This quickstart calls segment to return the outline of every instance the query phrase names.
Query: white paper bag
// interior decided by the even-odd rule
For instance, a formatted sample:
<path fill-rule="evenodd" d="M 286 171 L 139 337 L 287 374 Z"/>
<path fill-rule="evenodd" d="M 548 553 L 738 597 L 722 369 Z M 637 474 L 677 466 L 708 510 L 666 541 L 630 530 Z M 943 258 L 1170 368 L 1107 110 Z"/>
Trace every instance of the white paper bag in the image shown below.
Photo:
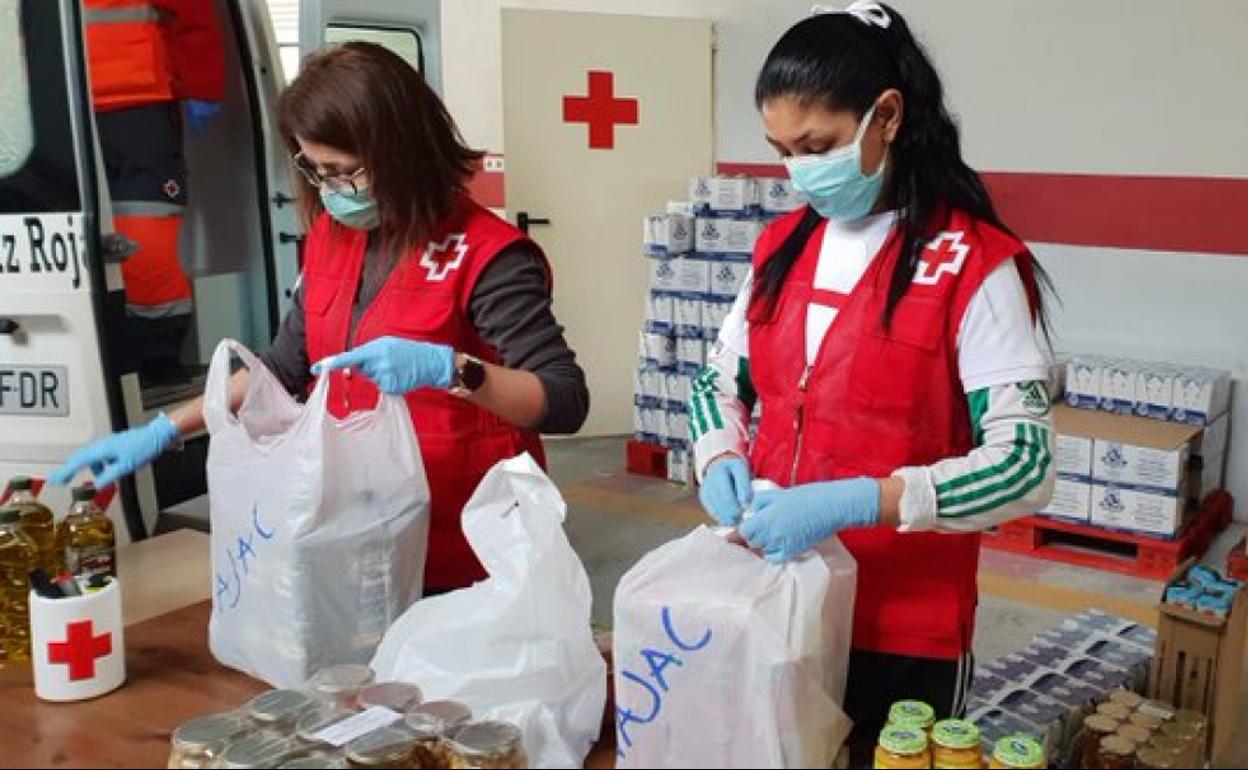
<path fill-rule="evenodd" d="M 416 683 L 430 699 L 452 698 L 469 704 L 477 717 L 508 721 L 521 726 L 531 767 L 580 767 L 599 734 L 605 705 L 606 667 L 593 639 L 590 624 L 592 596 L 586 571 L 562 530 L 566 507 L 557 489 L 528 454 L 497 464 L 486 476 L 467 505 L 462 518 L 465 535 L 490 577 L 468 588 L 417 602 L 388 632 L 371 664 L 379 679 Z"/>
<path fill-rule="evenodd" d="M 405 402 L 398 396 L 382 396 L 373 411 L 357 412 L 339 421 L 327 412 L 328 377 L 322 377 L 304 406 L 295 401 L 256 357 L 237 342 L 225 340 L 214 355 L 206 386 L 204 412 L 211 438 L 207 468 L 211 510 L 214 606 L 209 631 L 211 651 L 219 661 L 278 687 L 296 687 L 322 666 L 368 662 L 389 625 L 421 595 L 429 525 L 429 491 L 418 444 Z M 249 390 L 237 415 L 230 412 L 228 400 L 231 354 L 236 354 L 250 370 Z"/>
<path fill-rule="evenodd" d="M 831 766 L 852 725 L 842 708 L 850 647 L 857 568 L 853 558 L 835 537 L 802 558 L 782 565 L 772 564 L 704 526 L 657 549 L 641 559 L 622 579 L 616 591 L 614 610 L 614 657 L 618 768 L 786 768 Z"/>

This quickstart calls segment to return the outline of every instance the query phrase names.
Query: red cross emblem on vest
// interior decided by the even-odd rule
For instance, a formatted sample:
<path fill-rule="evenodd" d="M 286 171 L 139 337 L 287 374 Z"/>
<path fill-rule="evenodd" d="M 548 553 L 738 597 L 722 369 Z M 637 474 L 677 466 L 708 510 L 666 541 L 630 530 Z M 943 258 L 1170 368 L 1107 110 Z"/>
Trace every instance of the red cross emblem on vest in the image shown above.
<path fill-rule="evenodd" d="M 95 678 L 95 661 L 112 653 L 112 633 L 94 635 L 92 622 L 87 620 L 69 623 L 67 627 L 67 638 L 65 642 L 48 642 L 48 659 L 51 664 L 68 664 L 68 677 L 71 682 Z"/>
<path fill-rule="evenodd" d="M 465 233 L 456 233 L 447 236 L 441 243 L 429 245 L 423 255 L 419 265 L 428 269 L 427 280 L 435 282 L 441 282 L 453 271 L 457 269 L 462 265 L 468 250 Z"/>
<path fill-rule="evenodd" d="M 963 231 L 943 231 L 927 244 L 924 249 L 913 280 L 914 283 L 924 285 L 936 285 L 943 275 L 957 275 L 961 270 L 970 251 L 970 247 L 962 242 Z"/>

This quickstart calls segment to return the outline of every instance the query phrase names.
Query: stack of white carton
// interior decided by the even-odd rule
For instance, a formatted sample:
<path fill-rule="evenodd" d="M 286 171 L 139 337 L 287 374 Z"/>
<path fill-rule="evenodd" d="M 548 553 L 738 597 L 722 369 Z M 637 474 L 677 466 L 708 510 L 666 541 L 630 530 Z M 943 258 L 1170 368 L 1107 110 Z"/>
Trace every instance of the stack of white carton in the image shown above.
<path fill-rule="evenodd" d="M 634 391 L 636 440 L 668 447 L 669 480 L 689 484 L 691 439 L 686 408 L 693 378 L 705 366 L 707 354 L 748 275 L 755 242 L 768 221 L 804 204 L 787 180 L 719 176 L 692 178 L 689 187 L 689 201 L 669 202 L 665 213 L 644 218 L 644 252 L 651 266 L 645 320 L 640 342 L 640 362 Z"/>
<path fill-rule="evenodd" d="M 1225 371 L 1078 354 L 1068 361 L 1065 386 L 1067 406 L 1054 408 L 1054 420 L 1058 435 L 1056 463 L 1058 478 L 1051 504 L 1040 513 L 1112 529 L 1171 539 L 1181 533 L 1187 521 L 1186 514 L 1210 492 L 1222 487 L 1229 430 L 1230 374 Z"/>

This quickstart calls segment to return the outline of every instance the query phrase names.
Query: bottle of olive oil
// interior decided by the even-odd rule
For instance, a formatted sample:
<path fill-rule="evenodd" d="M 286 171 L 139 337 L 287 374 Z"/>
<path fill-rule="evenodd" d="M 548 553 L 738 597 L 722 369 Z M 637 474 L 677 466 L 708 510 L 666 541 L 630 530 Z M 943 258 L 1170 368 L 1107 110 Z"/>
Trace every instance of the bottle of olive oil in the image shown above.
<path fill-rule="evenodd" d="M 33 540 L 21 530 L 21 510 L 15 506 L 7 505 L 0 509 L 0 667 L 6 662 L 24 661 L 30 659 L 29 604 L 29 573 L 38 567 L 38 550 Z"/>
<path fill-rule="evenodd" d="M 20 512 L 20 527 L 34 542 L 39 552 L 39 566 L 50 576 L 54 576 L 61 571 L 60 561 L 55 542 L 55 526 L 53 511 L 38 501 L 33 492 L 33 481 L 28 477 L 16 477 L 10 483 L 11 495 L 7 504 L 17 507 Z"/>
<path fill-rule="evenodd" d="M 56 532 L 56 544 L 63 561 L 64 569 L 76 577 L 84 580 L 98 574 L 116 577 L 116 557 L 114 524 L 94 502 L 96 491 L 94 485 L 87 484 L 73 489 L 73 504 L 67 516 L 58 526 Z"/>

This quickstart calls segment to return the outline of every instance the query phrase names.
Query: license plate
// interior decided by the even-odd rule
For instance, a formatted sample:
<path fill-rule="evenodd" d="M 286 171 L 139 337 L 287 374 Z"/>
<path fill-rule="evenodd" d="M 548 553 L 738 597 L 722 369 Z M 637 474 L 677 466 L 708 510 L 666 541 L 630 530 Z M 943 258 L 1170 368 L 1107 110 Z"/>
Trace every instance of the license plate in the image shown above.
<path fill-rule="evenodd" d="M 67 368 L 63 366 L 8 366 L 0 365 L 0 415 L 51 416 L 69 415 L 68 380 Z"/>

